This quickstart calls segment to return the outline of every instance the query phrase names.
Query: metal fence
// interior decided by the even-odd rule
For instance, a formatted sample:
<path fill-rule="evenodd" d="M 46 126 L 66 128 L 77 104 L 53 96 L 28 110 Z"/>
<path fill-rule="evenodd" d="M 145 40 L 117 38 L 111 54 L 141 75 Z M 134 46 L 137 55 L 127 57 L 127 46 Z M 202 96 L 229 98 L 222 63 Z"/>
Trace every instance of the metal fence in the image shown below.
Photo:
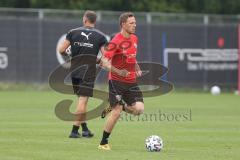
<path fill-rule="evenodd" d="M 171 13 L 149 12 L 135 12 L 135 15 L 140 23 L 157 24 L 166 24 L 164 23 L 173 24 L 179 23 L 190 24 L 238 24 L 240 20 L 240 15 L 223 15 L 207 14 L 203 14 Z M 57 20 L 57 19 L 62 20 L 62 19 L 67 20 L 78 20 L 83 16 L 84 11 L 78 10 L 67 10 L 45 9 L 26 9 L 6 8 L 0 8 L 0 18 L 15 18 L 32 19 L 30 18 L 36 19 L 36 18 L 40 19 Z M 118 17 L 123 12 L 105 11 L 96 11 L 98 15 L 98 21 L 109 22 L 109 21 L 114 22 L 118 22 Z"/>
<path fill-rule="evenodd" d="M 135 15 L 137 19 L 137 34 L 139 38 L 138 57 L 139 61 L 146 60 L 164 64 L 168 66 L 170 70 L 166 78 L 177 86 L 196 87 L 207 87 L 216 84 L 229 87 L 237 87 L 237 77 L 238 25 L 240 18 L 238 15 L 227 16 L 221 15 L 183 14 L 158 13 L 137 12 Z M 77 27 L 81 25 L 81 19 L 83 11 L 58 10 L 40 9 L 22 9 L 0 8 L 0 81 L 5 82 L 46 82 L 49 74 L 59 63 L 56 54 L 56 45 L 61 36 L 69 30 Z M 105 11 L 97 11 L 98 16 L 97 28 L 109 35 L 119 30 L 118 22 L 118 18 L 121 12 Z"/>
<path fill-rule="evenodd" d="M 135 15 L 139 22 L 143 23 L 156 24 L 167 23 L 174 24 L 178 23 L 191 24 L 238 24 L 240 20 L 240 15 L 225 15 L 205 14 L 201 14 L 171 13 L 149 12 L 136 12 Z M 57 20 L 55 19 L 63 20 L 61 19 L 68 20 L 79 20 L 82 16 L 84 11 L 78 10 L 67 10 L 45 9 L 26 9 L 6 8 L 0 8 L 0 18 L 22 18 L 27 19 L 31 18 L 36 19 L 36 18 L 40 19 Z M 105 11 L 96 11 L 98 15 L 98 21 L 117 22 L 119 15 L 123 12 Z"/>

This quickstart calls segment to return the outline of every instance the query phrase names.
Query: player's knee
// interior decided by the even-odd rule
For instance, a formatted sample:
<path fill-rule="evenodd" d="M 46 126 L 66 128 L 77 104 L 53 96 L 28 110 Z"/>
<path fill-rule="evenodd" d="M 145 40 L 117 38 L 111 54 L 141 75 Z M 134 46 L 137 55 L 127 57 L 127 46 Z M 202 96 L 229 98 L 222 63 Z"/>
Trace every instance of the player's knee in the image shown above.
<path fill-rule="evenodd" d="M 139 102 L 137 105 L 137 106 L 136 110 L 138 115 L 142 114 L 144 111 L 144 104 Z"/>
<path fill-rule="evenodd" d="M 135 116 L 136 115 L 141 115 L 144 111 L 144 109 L 137 109 L 136 112 Z"/>

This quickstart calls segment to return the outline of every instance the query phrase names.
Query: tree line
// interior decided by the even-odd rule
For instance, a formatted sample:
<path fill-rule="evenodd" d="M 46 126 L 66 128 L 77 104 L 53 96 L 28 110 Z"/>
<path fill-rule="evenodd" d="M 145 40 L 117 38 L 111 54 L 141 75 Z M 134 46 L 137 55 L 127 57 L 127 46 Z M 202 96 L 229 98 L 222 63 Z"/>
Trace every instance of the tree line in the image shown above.
<path fill-rule="evenodd" d="M 86 10 L 86 9 L 93 10 L 101 10 L 122 11 L 133 11 L 156 12 L 160 12 L 183 13 L 198 13 L 221 14 L 240 14 L 240 0 L 0 0 L 0 7 L 26 8 L 42 8 L 63 9 Z"/>

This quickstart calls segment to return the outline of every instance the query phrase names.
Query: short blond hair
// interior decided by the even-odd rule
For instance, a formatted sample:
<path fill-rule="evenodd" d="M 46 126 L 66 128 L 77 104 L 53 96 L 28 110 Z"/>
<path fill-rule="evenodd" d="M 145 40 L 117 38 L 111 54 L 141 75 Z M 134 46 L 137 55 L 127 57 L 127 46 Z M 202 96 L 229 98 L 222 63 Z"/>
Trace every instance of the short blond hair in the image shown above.
<path fill-rule="evenodd" d="M 131 12 L 124 12 L 126 13 L 122 13 L 119 18 L 119 23 L 120 27 L 122 27 L 122 23 L 126 23 L 128 18 L 130 17 L 134 17 L 134 14 Z"/>

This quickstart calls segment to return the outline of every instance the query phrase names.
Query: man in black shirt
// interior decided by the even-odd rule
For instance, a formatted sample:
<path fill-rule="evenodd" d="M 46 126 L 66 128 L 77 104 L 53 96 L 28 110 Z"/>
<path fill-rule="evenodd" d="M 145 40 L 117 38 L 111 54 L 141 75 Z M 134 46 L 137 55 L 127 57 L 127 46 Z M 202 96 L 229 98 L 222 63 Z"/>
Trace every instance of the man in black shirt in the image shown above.
<path fill-rule="evenodd" d="M 71 57 L 72 55 L 71 64 L 71 75 L 74 93 L 79 96 L 76 112 L 76 114 L 82 114 L 82 116 L 86 113 L 86 109 L 88 100 L 88 97 L 93 97 L 93 91 L 94 83 L 96 75 L 96 70 L 97 56 L 100 49 L 104 53 L 104 45 L 108 42 L 104 34 L 98 30 L 94 28 L 95 26 L 97 16 L 95 12 L 91 11 L 85 11 L 83 18 L 83 25 L 82 27 L 70 30 L 67 35 L 66 38 L 59 47 L 58 50 L 62 55 L 66 55 L 66 49 L 71 45 Z M 82 136 L 87 138 L 93 137 L 93 133 L 89 130 L 85 121 L 85 117 L 81 117 L 74 122 L 71 133 L 70 132 L 69 138 L 80 138 L 81 136 L 78 131 L 81 124 L 82 130 Z M 123 76 L 126 76 L 127 72 L 122 70 L 119 70 L 111 66 L 109 62 L 102 56 L 100 60 L 101 65 L 111 71 Z"/>

